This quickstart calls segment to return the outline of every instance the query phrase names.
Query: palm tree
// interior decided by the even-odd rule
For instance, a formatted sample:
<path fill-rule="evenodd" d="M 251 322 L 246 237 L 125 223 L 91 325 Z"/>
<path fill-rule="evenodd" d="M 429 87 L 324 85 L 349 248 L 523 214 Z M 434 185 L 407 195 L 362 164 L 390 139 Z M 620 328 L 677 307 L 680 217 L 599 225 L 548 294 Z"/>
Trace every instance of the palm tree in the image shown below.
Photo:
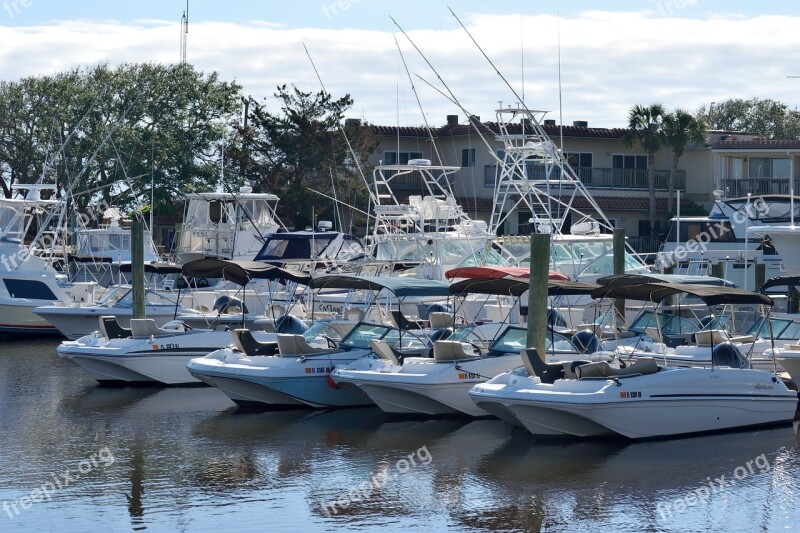
<path fill-rule="evenodd" d="M 706 128 L 704 123 L 683 109 L 677 109 L 672 113 L 666 115 L 663 120 L 663 130 L 666 144 L 672 148 L 673 154 L 673 161 L 669 176 L 668 189 L 668 211 L 672 214 L 674 179 L 677 169 L 679 160 L 682 156 L 687 145 L 697 143 L 704 143 L 706 139 Z"/>
<path fill-rule="evenodd" d="M 628 126 L 629 130 L 622 138 L 623 144 L 629 148 L 639 147 L 647 151 L 649 196 L 649 212 L 650 234 L 655 235 L 656 210 L 655 181 L 655 154 L 664 143 L 663 120 L 666 114 L 664 107 L 660 104 L 652 104 L 648 106 L 636 105 L 630 109 L 628 116 Z"/>

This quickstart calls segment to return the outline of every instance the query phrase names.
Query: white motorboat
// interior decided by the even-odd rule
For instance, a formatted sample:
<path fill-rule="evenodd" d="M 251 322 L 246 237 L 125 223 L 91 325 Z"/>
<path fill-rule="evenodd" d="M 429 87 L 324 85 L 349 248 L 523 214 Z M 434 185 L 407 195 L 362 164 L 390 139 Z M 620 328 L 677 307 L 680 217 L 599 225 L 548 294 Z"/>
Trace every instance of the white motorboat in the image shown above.
<path fill-rule="evenodd" d="M 387 339 L 399 343 L 399 331 L 388 326 L 362 322 L 358 324 L 339 341 L 335 342 L 336 333 L 332 325 L 324 332 L 315 330 L 326 322 L 319 321 L 308 330 L 317 338 L 333 339 L 329 344 L 320 345 L 309 343 L 310 334 L 280 334 L 276 335 L 277 353 L 273 355 L 259 355 L 259 345 L 249 339 L 245 330 L 235 330 L 241 339 L 235 348 L 225 348 L 188 362 L 187 369 L 194 377 L 218 388 L 240 406 L 267 408 L 306 407 L 351 407 L 371 404 L 369 400 L 359 393 L 333 387 L 328 376 L 337 365 L 349 363 L 370 353 L 369 341 Z M 415 349 L 419 353 L 430 349 L 411 335 L 404 335 L 405 349 Z"/>
<path fill-rule="evenodd" d="M 773 374 L 762 370 L 716 367 L 712 369 L 693 367 L 659 367 L 653 359 L 640 358 L 634 365 L 613 372 L 604 362 L 576 367 L 576 377 L 546 380 L 534 374 L 517 370 L 499 375 L 486 383 L 475 386 L 469 394 L 478 406 L 499 417 L 526 428 L 535 435 L 554 435 L 579 437 L 622 436 L 635 439 L 670 436 L 788 423 L 793 420 L 798 400 L 796 392 L 789 390 L 783 382 Z M 538 357 L 535 351 L 528 358 Z"/>
<path fill-rule="evenodd" d="M 372 404 L 367 397 L 357 391 L 335 388 L 328 377 L 336 366 L 350 363 L 371 353 L 370 341 L 385 341 L 399 350 L 412 355 L 430 354 L 429 335 L 434 332 L 418 324 L 404 324 L 406 329 L 399 329 L 393 325 L 360 322 L 339 341 L 331 341 L 330 348 L 322 349 L 311 346 L 300 335 L 278 335 L 279 354 L 272 356 L 259 356 L 244 349 L 225 349 L 191 361 L 188 366 L 190 373 L 219 388 L 238 404 L 277 407 L 302 405 L 316 407 L 346 407 Z M 392 298 L 399 301 L 406 297 L 430 296 L 445 297 L 449 295 L 449 285 L 441 281 L 415 278 L 342 276 L 316 277 L 311 284 L 312 288 L 321 290 L 328 289 L 369 290 L 375 292 L 375 300 L 384 289 L 392 293 Z M 389 324 L 388 313 L 381 310 Z"/>
<path fill-rule="evenodd" d="M 39 236 L 43 235 L 47 214 L 62 205 L 56 200 L 45 200 L 40 197 L 40 190 L 55 190 L 54 186 L 26 184 L 16 184 L 11 187 L 16 193 L 21 189 L 29 190 L 24 197 L 0 198 L 0 334 L 25 335 L 57 335 L 59 330 L 33 312 L 36 307 L 57 302 L 65 303 L 70 301 L 66 276 L 57 272 L 50 263 L 34 254 L 37 243 L 25 244 L 35 222 L 40 226 Z"/>
<path fill-rule="evenodd" d="M 199 383 L 186 369 L 186 365 L 191 359 L 204 356 L 233 342 L 230 332 L 223 328 L 218 330 L 188 329 L 179 321 L 168 322 L 162 329 L 153 319 L 131 319 L 129 332 L 121 327 L 113 316 L 100 317 L 100 331 L 73 341 L 64 341 L 56 350 L 59 356 L 73 361 L 94 379 L 103 384 L 116 383 L 154 383 L 168 385 Z M 260 341 L 275 343 L 275 333 L 254 333 Z"/>
<path fill-rule="evenodd" d="M 405 358 L 401 363 L 388 345 L 378 342 L 372 342 L 374 355 L 335 370 L 330 377 L 340 386 L 356 388 L 365 394 L 379 407 L 387 413 L 437 415 L 465 414 L 471 416 L 486 416 L 490 414 L 474 405 L 467 394 L 474 384 L 483 382 L 500 373 L 519 365 L 519 353 L 526 347 L 526 328 L 510 325 L 502 330 L 503 324 L 491 323 L 479 326 L 472 325 L 459 328 L 447 340 L 438 340 L 433 343 L 433 358 Z M 471 294 L 496 295 L 508 295 L 517 299 L 529 289 L 528 279 L 467 279 L 451 285 L 451 292 L 463 298 Z M 549 361 L 573 360 L 581 356 L 569 338 L 551 330 L 547 337 L 547 356 Z M 548 293 L 552 296 L 570 294 L 589 293 L 598 285 L 586 283 L 550 281 Z M 587 342 L 583 346 L 592 344 L 596 347 L 600 341 Z M 485 341 L 487 337 L 496 339 L 490 344 Z"/>
<path fill-rule="evenodd" d="M 471 389 L 470 395 L 478 406 L 508 421 L 523 426 L 536 435 L 566 435 L 582 437 L 608 435 L 619 435 L 631 438 L 671 436 L 791 422 L 794 417 L 798 397 L 774 373 L 748 368 L 732 368 L 738 365 L 728 360 L 715 360 L 718 351 L 713 352 L 711 368 L 674 366 L 659 367 L 654 358 L 639 357 L 633 365 L 616 370 L 601 362 L 574 367 L 567 364 L 545 366 L 534 349 L 524 353 L 525 369 L 505 373 Z M 670 296 L 684 292 L 699 297 L 709 306 L 725 303 L 772 303 L 767 296 L 737 289 L 664 283 L 633 286 L 605 286 L 593 292 L 593 296 L 626 297 L 660 302 Z"/>

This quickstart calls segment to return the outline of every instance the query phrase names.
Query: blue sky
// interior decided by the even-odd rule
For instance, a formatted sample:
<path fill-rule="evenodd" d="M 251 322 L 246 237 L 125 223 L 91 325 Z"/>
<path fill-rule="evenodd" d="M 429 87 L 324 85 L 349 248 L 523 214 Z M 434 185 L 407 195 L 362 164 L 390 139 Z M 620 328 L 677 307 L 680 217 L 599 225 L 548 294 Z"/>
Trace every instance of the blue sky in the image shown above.
<path fill-rule="evenodd" d="M 795 0 L 770 1 L 652 0 L 588 1 L 326 0 L 318 1 L 190 0 L 189 61 L 204 71 L 218 71 L 224 79 L 237 79 L 246 94 L 269 99 L 276 85 L 288 83 L 310 91 L 320 87 L 302 47 L 307 44 L 328 90 L 336 96 L 349 92 L 356 102 L 350 114 L 377 123 L 407 125 L 442 124 L 446 114 L 458 114 L 464 122 L 467 111 L 491 120 L 498 101 L 512 103 L 515 99 L 448 12 L 449 3 L 504 74 L 521 94 L 523 72 L 528 106 L 552 111 L 548 118 L 559 118 L 558 44 L 560 27 L 563 121 L 588 120 L 592 126 L 614 127 L 624 125 L 627 111 L 633 104 L 663 103 L 669 110 L 679 107 L 691 110 L 730 98 L 775 98 L 797 107 L 800 81 L 786 76 L 800 72 L 800 4 Z M 179 22 L 186 0 L 100 1 L 0 0 L 0 78 L 10 80 L 104 62 L 175 62 L 179 56 Z M 390 14 L 403 26 L 465 106 L 461 110 L 418 80 L 415 84 L 424 108 L 420 111 L 394 41 L 398 39 L 410 72 L 436 84 L 437 77 L 390 22 Z"/>
<path fill-rule="evenodd" d="M 498 1 L 478 0 L 451 0 L 446 3 L 421 0 L 337 0 L 318 1 L 298 0 L 291 1 L 258 0 L 189 0 L 191 21 L 214 21 L 245 22 L 249 20 L 264 20 L 296 28 L 311 26 L 328 28 L 392 29 L 387 15 L 392 15 L 409 28 L 444 28 L 452 26 L 453 22 L 445 6 L 450 5 L 458 15 L 477 12 L 501 14 L 536 13 L 560 14 L 566 16 L 581 12 L 601 9 L 609 11 L 637 11 L 648 9 L 658 13 L 689 18 L 704 18 L 717 13 L 739 14 L 743 16 L 753 16 L 759 14 L 790 14 L 800 12 L 800 7 L 795 0 L 771 0 L 767 2 L 755 2 L 751 0 L 613 0 L 601 2 L 594 0 L 502 0 Z M 80 0 L 66 2 L 61 0 L 0 0 L 0 7 L 10 4 L 13 17 L 8 15 L 8 7 L 0 12 L 0 25 L 46 24 L 55 21 L 72 19 L 130 21 L 145 19 L 179 20 L 186 5 L 186 0 L 140 0 L 136 1 Z M 349 6 L 342 10 L 339 5 Z"/>

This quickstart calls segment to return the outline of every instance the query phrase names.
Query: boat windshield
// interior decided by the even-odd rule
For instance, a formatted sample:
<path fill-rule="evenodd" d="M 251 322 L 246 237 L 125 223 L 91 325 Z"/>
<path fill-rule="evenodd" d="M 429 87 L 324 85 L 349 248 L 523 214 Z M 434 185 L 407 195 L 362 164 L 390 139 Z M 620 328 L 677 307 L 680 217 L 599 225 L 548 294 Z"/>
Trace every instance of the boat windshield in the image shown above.
<path fill-rule="evenodd" d="M 642 335 L 647 327 L 659 328 L 662 333 L 667 334 L 681 334 L 692 333 L 698 331 L 698 326 L 692 321 L 686 318 L 662 313 L 655 313 L 651 311 L 643 311 L 634 321 L 629 330 Z"/>
<path fill-rule="evenodd" d="M 768 323 L 765 317 L 760 317 L 748 331 L 748 335 L 752 335 L 756 337 L 767 339 L 773 338 L 783 340 L 789 340 L 800 339 L 800 324 L 789 319 L 771 318 Z M 770 332 L 770 322 L 772 327 Z"/>
<path fill-rule="evenodd" d="M 162 294 L 149 290 L 145 290 L 145 304 L 148 306 L 168 306 L 175 307 L 176 301 Z M 130 290 L 118 300 L 115 305 L 117 307 L 133 307 L 133 291 Z"/>
<path fill-rule="evenodd" d="M 600 276 L 613 274 L 613 245 L 610 240 L 594 241 L 571 241 L 551 241 L 551 268 L 556 271 L 572 277 L 579 275 L 585 275 Z M 506 250 L 514 256 L 519 258 L 517 264 L 521 266 L 530 266 L 530 242 L 523 243 L 515 242 L 503 245 Z M 625 271 L 631 271 L 641 270 L 645 266 L 635 257 L 626 250 L 625 257 Z"/>
<path fill-rule="evenodd" d="M 310 342 L 321 336 L 329 338 L 335 341 L 340 341 L 341 337 L 338 331 L 332 326 L 332 322 L 329 320 L 317 320 L 302 334 L 306 341 Z"/>
<path fill-rule="evenodd" d="M 527 348 L 527 329 L 515 326 L 510 326 L 491 345 L 489 349 L 491 352 L 502 353 L 519 353 Z M 548 353 L 554 352 L 575 352 L 575 349 L 570 340 L 563 335 L 552 330 L 547 331 L 545 347 Z"/>
<path fill-rule="evenodd" d="M 347 334 L 340 344 L 346 347 L 364 349 L 369 348 L 369 340 L 381 340 L 393 329 L 389 327 L 380 325 L 365 323 L 360 323 Z"/>
<path fill-rule="evenodd" d="M 438 263 L 449 265 L 469 266 L 486 265 L 501 265 L 506 263 L 493 249 L 487 252 L 485 248 L 486 239 L 451 238 L 439 239 L 428 245 L 428 241 L 392 239 L 381 242 L 377 244 L 376 258 L 380 260 L 422 261 L 435 256 Z"/>

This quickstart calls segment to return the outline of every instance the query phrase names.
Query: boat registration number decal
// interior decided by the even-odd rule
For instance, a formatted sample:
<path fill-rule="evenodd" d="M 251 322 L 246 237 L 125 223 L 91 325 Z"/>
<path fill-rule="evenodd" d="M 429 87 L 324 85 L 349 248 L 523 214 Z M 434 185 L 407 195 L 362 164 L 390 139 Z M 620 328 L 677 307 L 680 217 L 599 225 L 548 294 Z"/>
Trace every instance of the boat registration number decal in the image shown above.
<path fill-rule="evenodd" d="M 479 374 L 469 373 L 459 373 L 458 375 L 458 379 L 479 379 L 481 376 Z"/>
<path fill-rule="evenodd" d="M 152 347 L 153 350 L 174 349 L 176 349 L 180 348 L 179 344 L 173 344 L 169 343 L 171 344 L 162 344 L 164 345 L 153 344 Z"/>
<path fill-rule="evenodd" d="M 334 366 L 329 366 L 331 367 L 309 367 L 305 368 L 305 373 L 310 374 L 319 373 L 323 373 L 327 374 L 333 371 L 334 370 Z"/>
<path fill-rule="evenodd" d="M 626 399 L 635 398 L 639 398 L 643 397 L 641 391 L 634 391 L 630 392 L 620 392 L 620 398 L 628 398 Z"/>

